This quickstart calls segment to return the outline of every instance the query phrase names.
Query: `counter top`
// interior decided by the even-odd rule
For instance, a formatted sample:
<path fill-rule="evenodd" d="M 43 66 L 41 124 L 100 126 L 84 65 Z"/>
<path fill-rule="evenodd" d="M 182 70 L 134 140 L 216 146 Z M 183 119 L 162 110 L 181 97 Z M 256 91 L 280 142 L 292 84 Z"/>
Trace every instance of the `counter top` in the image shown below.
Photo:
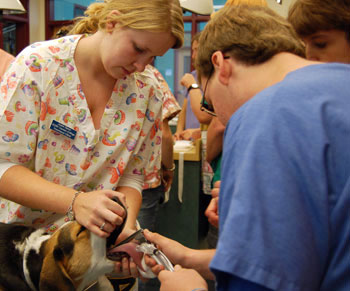
<path fill-rule="evenodd" d="M 187 161 L 200 161 L 201 159 L 201 140 L 199 139 L 195 141 L 194 142 L 194 147 L 189 150 L 184 150 L 184 160 Z M 174 160 L 179 160 L 179 152 L 181 152 L 180 150 L 176 150 L 174 147 L 174 155 L 173 153 Z"/>

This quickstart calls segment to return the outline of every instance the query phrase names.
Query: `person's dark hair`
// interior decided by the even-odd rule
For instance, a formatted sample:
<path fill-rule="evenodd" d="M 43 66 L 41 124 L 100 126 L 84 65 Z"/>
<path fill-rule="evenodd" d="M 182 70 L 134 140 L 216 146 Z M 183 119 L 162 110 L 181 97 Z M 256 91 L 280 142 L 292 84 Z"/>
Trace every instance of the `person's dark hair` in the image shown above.
<path fill-rule="evenodd" d="M 213 70 L 213 66 L 211 62 L 211 56 L 216 51 L 221 51 L 234 58 L 241 63 L 248 65 L 255 65 L 267 61 L 275 55 L 282 52 L 288 52 L 305 58 L 305 48 L 292 26 L 288 21 L 267 7 L 242 5 L 236 6 L 226 6 L 218 11 L 208 23 L 202 32 L 200 38 L 198 54 L 196 60 L 196 66 L 199 76 L 209 77 Z"/>
<path fill-rule="evenodd" d="M 330 30 L 334 29 L 344 31 L 346 32 L 347 38 L 350 42 L 350 0 L 296 0 L 289 9 L 288 20 L 293 26 L 297 32 L 301 37 L 305 37 L 315 33 L 321 30 Z"/>

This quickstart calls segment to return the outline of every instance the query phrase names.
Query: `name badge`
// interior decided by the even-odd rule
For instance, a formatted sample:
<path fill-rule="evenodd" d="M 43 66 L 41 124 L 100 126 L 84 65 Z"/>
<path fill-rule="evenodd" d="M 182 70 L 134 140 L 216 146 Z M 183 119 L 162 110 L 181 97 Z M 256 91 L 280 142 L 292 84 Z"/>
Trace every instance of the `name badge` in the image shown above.
<path fill-rule="evenodd" d="M 50 129 L 71 139 L 74 140 L 76 135 L 77 131 L 63 124 L 58 122 L 55 120 L 53 120 L 51 125 L 50 128 Z"/>

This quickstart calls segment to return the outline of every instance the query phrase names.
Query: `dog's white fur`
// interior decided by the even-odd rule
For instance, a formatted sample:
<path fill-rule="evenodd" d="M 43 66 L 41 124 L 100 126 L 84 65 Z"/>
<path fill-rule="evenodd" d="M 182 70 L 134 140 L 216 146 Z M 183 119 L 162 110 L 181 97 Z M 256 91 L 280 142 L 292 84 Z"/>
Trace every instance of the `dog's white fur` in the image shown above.
<path fill-rule="evenodd" d="M 91 246 L 93 253 L 91 260 L 91 265 L 87 273 L 84 274 L 83 281 L 76 290 L 80 291 L 90 283 L 97 280 L 99 277 L 99 280 L 103 281 L 107 278 L 101 275 L 113 272 L 114 266 L 114 262 L 106 258 L 106 240 L 95 235 L 95 234 L 91 233 L 90 236 Z M 100 287 L 102 291 L 102 282 L 99 283 Z M 111 290 L 114 290 L 110 283 Z"/>
<path fill-rule="evenodd" d="M 30 250 L 33 250 L 38 254 L 40 250 L 42 243 L 50 238 L 50 235 L 44 235 L 44 229 L 39 229 L 30 234 L 30 235 L 22 244 L 18 243 L 16 244 L 15 242 L 15 247 L 23 256 L 23 270 L 26 281 L 32 290 L 36 290 L 36 289 L 30 277 L 29 271 L 27 267 L 27 263 L 28 255 Z"/>

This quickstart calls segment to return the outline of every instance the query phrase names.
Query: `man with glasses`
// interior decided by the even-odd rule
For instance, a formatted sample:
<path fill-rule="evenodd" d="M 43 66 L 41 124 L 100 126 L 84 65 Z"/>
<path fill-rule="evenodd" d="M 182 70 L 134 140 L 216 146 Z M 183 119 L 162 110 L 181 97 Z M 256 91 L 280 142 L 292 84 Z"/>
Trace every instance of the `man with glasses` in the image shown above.
<path fill-rule="evenodd" d="M 214 110 L 221 122 L 226 125 L 223 154 L 222 173 L 219 200 L 219 239 L 216 251 L 212 250 L 191 250 L 159 235 L 145 232 L 148 239 L 156 243 L 174 264 L 180 264 L 174 272 L 162 271 L 158 274 L 164 290 L 206 290 L 206 284 L 196 271 L 207 277 L 215 275 L 218 290 L 321 290 L 346 291 L 350 283 L 349 253 L 350 227 L 349 209 L 350 203 L 350 81 L 350 65 L 334 63 L 325 64 L 304 59 L 303 46 L 288 22 L 267 8 L 238 6 L 222 8 L 206 26 L 200 38 L 200 47 L 196 64 L 205 92 L 205 99 L 211 106 L 207 110 Z M 157 265 L 153 269 L 158 272 L 161 268 Z"/>

